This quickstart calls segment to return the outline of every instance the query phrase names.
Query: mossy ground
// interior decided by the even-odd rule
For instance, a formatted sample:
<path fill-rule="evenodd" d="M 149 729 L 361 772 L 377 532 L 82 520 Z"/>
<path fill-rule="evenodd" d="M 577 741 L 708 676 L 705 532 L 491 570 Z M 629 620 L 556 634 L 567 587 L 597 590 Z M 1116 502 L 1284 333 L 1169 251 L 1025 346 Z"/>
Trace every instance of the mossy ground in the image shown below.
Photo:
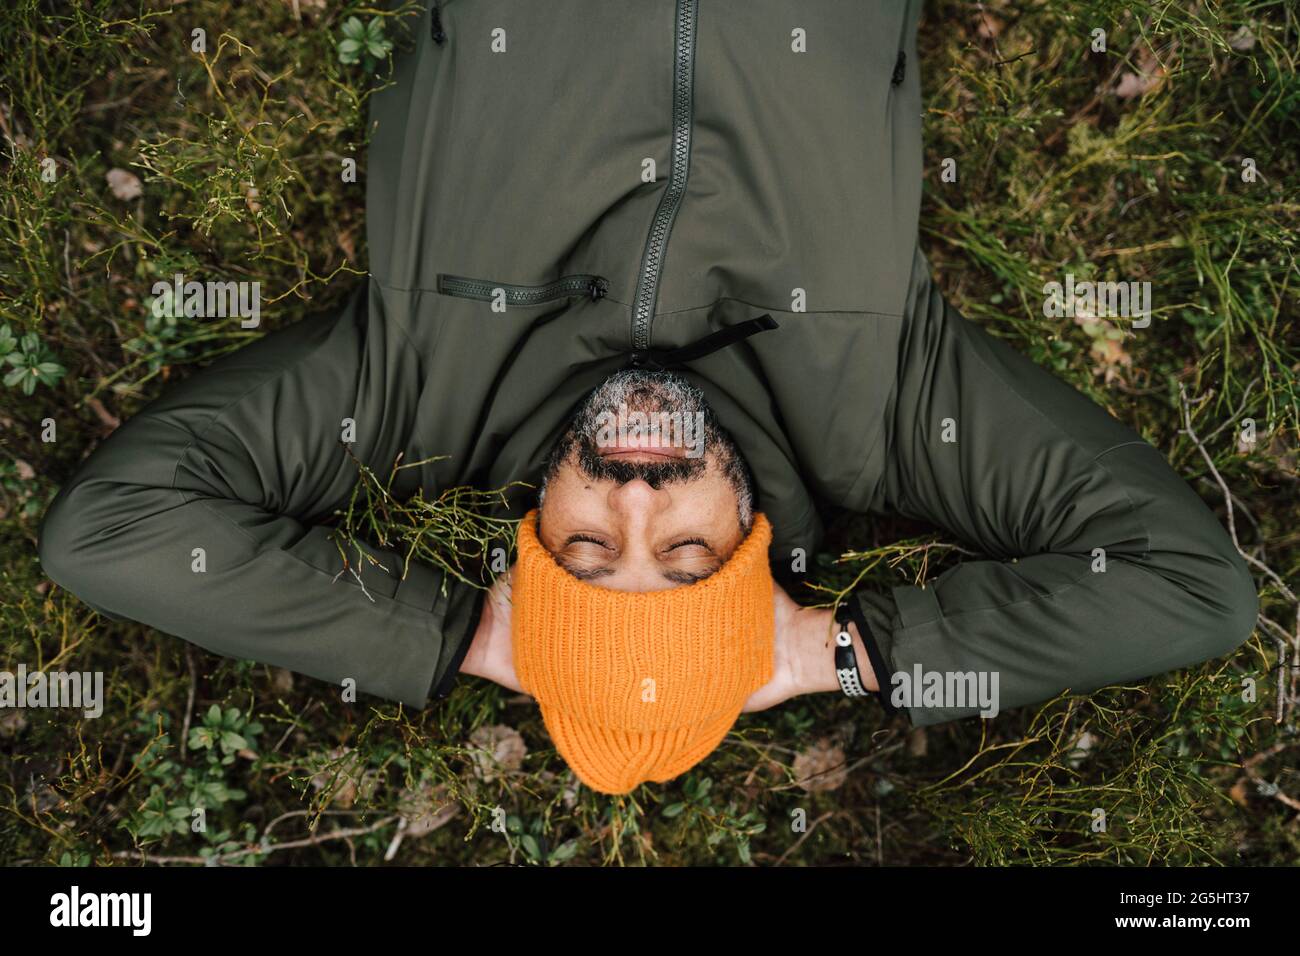
<path fill-rule="evenodd" d="M 719 751 L 683 779 L 615 801 L 575 787 L 531 708 L 494 685 L 466 677 L 449 701 L 418 713 L 368 700 L 351 707 L 324 705 L 318 683 L 247 662 L 220 659 L 137 625 L 104 620 L 44 577 L 34 549 L 38 520 L 55 491 L 102 436 L 175 379 L 262 333 L 190 319 L 157 320 L 147 306 L 152 283 L 177 271 L 261 280 L 267 328 L 339 305 L 365 271 L 363 188 L 339 181 L 343 158 L 364 159 L 367 64 L 339 62 L 345 21 L 378 13 L 356 2 L 46 3 L 16 0 L 0 11 L 0 309 L 13 383 L 0 390 L 0 668 L 103 670 L 109 697 L 102 718 L 82 721 L 67 711 L 0 712 L 0 862 L 75 864 L 220 858 L 229 864 L 586 862 L 645 863 L 1293 863 L 1300 857 L 1300 766 L 1293 670 L 1278 723 L 1278 655 L 1297 656 L 1297 409 L 1297 267 L 1300 164 L 1300 21 L 1294 4 L 1273 2 L 930 2 L 920 32 L 927 111 L 924 243 L 944 291 L 962 311 L 1086 392 L 1153 442 L 1226 521 L 1225 488 L 1242 548 L 1257 560 L 1263 619 L 1255 637 L 1230 659 L 1094 695 L 914 732 L 836 694 L 802 698 L 745 720 Z M 936 530 L 844 516 L 815 570 L 826 587 L 881 586 L 935 572 L 961 557 Z M 1071 272 L 1079 279 L 1152 280 L 1158 301 L 1151 327 L 1128 333 L 1107 323 L 1044 318 L 1042 284 Z M 105 179 L 116 168 L 142 180 L 140 196 L 120 199 Z M 483 760 L 484 745 L 509 765 L 528 749 L 517 770 Z M 1258 682 L 1257 701 L 1242 700 L 1243 677 Z M 206 831 L 191 830 L 193 807 L 205 807 Z M 206 53 L 191 51 L 193 29 L 206 30 Z M 58 441 L 41 441 L 43 420 L 57 422 Z M 957 182 L 940 177 L 947 157 L 957 160 Z M 1106 31 L 1106 53 L 1092 50 L 1094 29 Z M 400 43 L 396 18 L 388 17 L 383 35 Z M 1259 438 L 1240 441 L 1248 417 Z"/>

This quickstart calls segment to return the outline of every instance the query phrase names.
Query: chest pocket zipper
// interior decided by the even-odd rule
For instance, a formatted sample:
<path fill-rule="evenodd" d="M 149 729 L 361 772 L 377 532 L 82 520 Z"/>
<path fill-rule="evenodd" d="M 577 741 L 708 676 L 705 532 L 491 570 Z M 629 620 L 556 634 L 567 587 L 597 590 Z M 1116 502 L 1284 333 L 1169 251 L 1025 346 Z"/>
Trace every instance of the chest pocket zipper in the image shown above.
<path fill-rule="evenodd" d="M 446 274 L 437 274 L 437 291 L 441 294 L 490 302 L 502 297 L 507 305 L 522 306 L 531 306 L 566 298 L 583 297 L 598 301 L 608 293 L 609 281 L 599 276 L 583 274 L 567 276 L 543 285 L 524 285 L 503 283 Z"/>
<path fill-rule="evenodd" d="M 439 0 L 434 0 L 431 4 L 431 38 L 436 44 L 441 45 L 446 41 L 446 35 L 442 26 Z"/>
<path fill-rule="evenodd" d="M 902 16 L 902 28 L 900 32 L 897 55 L 891 75 L 890 80 L 891 87 L 897 87 L 903 83 L 906 73 L 906 54 L 904 48 L 906 44 L 908 28 L 912 11 L 910 2 L 905 4 Z"/>

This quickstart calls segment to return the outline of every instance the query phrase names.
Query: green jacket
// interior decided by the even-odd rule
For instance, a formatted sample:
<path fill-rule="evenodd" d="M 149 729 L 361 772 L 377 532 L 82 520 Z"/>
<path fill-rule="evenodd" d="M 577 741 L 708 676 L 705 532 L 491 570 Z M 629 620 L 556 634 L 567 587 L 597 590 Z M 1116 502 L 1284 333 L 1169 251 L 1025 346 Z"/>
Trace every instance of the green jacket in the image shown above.
<path fill-rule="evenodd" d="M 760 507 L 774 524 L 773 567 L 780 574 L 819 547 L 826 507 L 924 517 L 969 542 L 992 559 L 966 561 L 927 584 L 856 596 L 889 671 L 998 671 L 1003 708 L 1167 670 L 1228 652 L 1251 634 L 1257 606 L 1252 579 L 1213 515 L 1149 444 L 1082 396 L 964 319 L 942 300 L 916 243 L 922 164 L 915 2 L 698 0 L 445 0 L 423 13 L 412 50 L 397 56 L 393 85 L 375 96 L 366 185 L 371 277 L 343 310 L 284 327 L 189 378 L 116 430 L 65 486 L 43 522 L 40 553 L 50 577 L 108 615 L 138 620 L 222 654 L 270 663 L 419 707 L 449 691 L 477 619 L 482 593 L 418 565 L 400 580 L 401 559 L 374 548 L 391 570 L 366 569 L 364 590 L 345 574 L 325 520 L 346 501 L 357 475 L 339 442 L 345 418 L 356 420 L 354 455 L 385 475 L 395 459 L 448 458 L 404 473 L 398 491 L 539 480 L 543 460 L 575 404 L 610 373 L 766 314 L 778 325 L 686 364 L 753 468 Z M 918 726 L 972 713 L 973 708 L 912 708 Z M 191 554 L 201 546 L 208 568 L 195 574 Z"/>

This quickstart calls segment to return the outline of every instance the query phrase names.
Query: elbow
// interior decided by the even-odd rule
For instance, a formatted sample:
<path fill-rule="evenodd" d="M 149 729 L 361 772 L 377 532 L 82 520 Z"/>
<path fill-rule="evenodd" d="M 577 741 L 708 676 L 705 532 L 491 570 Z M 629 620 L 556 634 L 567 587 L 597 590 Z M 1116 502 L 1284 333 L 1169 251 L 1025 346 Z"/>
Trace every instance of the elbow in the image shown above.
<path fill-rule="evenodd" d="M 1256 585 L 1245 561 L 1234 550 L 1220 555 L 1216 562 L 1216 573 L 1207 577 L 1204 590 L 1200 596 L 1204 626 L 1197 631 L 1197 648 L 1201 659 L 1213 659 L 1231 655 L 1249 639 L 1254 632 L 1258 614 L 1259 600 Z"/>
<path fill-rule="evenodd" d="M 46 513 L 38 530 L 37 554 L 44 573 L 61 588 L 82 597 L 96 590 L 97 563 L 89 557 L 91 543 L 89 523 L 78 507 L 79 496 L 77 486 L 63 488 Z"/>

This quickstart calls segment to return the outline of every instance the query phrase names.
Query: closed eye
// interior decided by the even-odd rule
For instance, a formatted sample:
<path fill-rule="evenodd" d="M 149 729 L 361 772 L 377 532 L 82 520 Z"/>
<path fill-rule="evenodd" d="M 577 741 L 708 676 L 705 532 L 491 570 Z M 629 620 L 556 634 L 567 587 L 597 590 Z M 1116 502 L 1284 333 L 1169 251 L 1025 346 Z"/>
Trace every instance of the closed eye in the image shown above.
<path fill-rule="evenodd" d="M 714 554 L 713 549 L 709 546 L 707 542 L 699 538 L 690 538 L 675 543 L 665 550 L 670 552 L 686 546 L 698 546 L 703 548 L 711 554 Z"/>
<path fill-rule="evenodd" d="M 587 535 L 579 534 L 568 536 L 564 543 L 566 547 L 574 543 L 582 542 L 594 544 L 606 550 L 613 550 L 609 545 L 596 538 Z"/>
<path fill-rule="evenodd" d="M 714 568 L 703 572 L 695 573 L 677 570 L 664 570 L 663 577 L 669 581 L 676 584 L 691 584 L 703 580 L 715 573 L 718 569 Z"/>

